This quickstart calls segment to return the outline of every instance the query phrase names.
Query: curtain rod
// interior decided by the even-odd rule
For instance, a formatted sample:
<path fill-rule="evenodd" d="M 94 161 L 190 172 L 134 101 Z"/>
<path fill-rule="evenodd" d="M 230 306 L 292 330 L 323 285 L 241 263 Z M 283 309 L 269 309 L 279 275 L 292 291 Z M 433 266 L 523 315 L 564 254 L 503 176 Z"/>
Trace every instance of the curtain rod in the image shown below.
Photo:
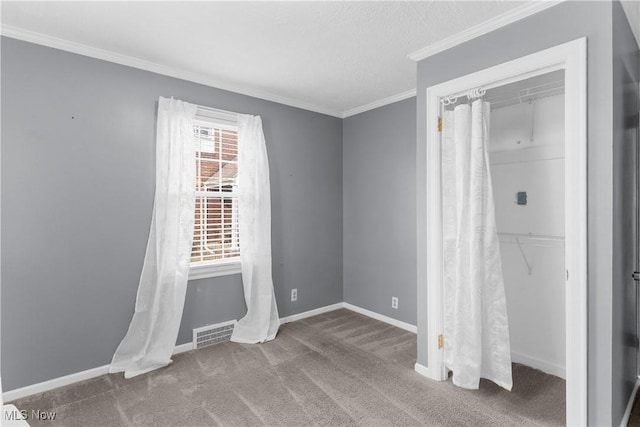
<path fill-rule="evenodd" d="M 553 66 L 544 67 L 533 71 L 520 74 L 510 77 L 485 84 L 481 88 L 486 91 L 498 87 L 540 75 L 563 69 L 565 68 L 560 65 L 551 65 Z M 441 102 L 444 99 L 449 99 L 453 101 L 449 104 L 443 102 L 443 105 L 449 105 L 455 103 L 453 100 L 466 95 L 470 90 L 469 89 L 462 91 L 453 93 L 448 96 L 441 98 Z"/>
<path fill-rule="evenodd" d="M 200 111 L 215 115 L 216 114 L 232 116 L 236 116 L 240 114 L 245 114 L 243 113 L 239 113 L 221 109 L 219 109 L 189 102 L 188 103 L 196 106 L 196 111 L 200 110 Z M 171 95 L 170 99 L 177 99 L 172 96 Z M 186 102 L 188 101 L 184 101 L 182 102 Z"/>
<path fill-rule="evenodd" d="M 445 106 L 455 104 L 458 100 L 458 96 L 466 96 L 469 101 L 473 99 L 480 98 L 486 94 L 486 90 L 480 86 L 476 88 L 472 89 L 465 92 L 460 95 L 456 96 L 448 96 L 441 98 L 441 103 Z"/>
<path fill-rule="evenodd" d="M 212 120 L 218 123 L 225 124 L 233 127 L 237 126 L 238 120 L 241 113 L 238 113 L 225 110 L 202 106 L 196 104 L 196 118 L 200 117 L 201 119 L 208 120 Z"/>
<path fill-rule="evenodd" d="M 196 104 L 198 110 L 200 110 L 211 113 L 217 114 L 234 115 L 236 116 L 243 113 L 240 113 L 215 108 L 199 105 Z"/>

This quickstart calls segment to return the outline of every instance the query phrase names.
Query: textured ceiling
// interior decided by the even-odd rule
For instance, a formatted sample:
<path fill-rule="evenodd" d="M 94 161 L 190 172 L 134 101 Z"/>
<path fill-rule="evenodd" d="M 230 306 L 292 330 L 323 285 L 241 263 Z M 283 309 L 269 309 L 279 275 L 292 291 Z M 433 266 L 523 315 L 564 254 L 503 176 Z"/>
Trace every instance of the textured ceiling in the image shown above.
<path fill-rule="evenodd" d="M 199 75 L 205 75 L 225 88 L 242 87 L 245 93 L 259 92 L 275 95 L 339 114 L 345 111 L 415 88 L 416 64 L 407 58 L 408 54 L 506 12 L 524 3 L 502 1 L 354 2 L 18 2 L 2 1 L 1 24 L 137 58 Z"/>

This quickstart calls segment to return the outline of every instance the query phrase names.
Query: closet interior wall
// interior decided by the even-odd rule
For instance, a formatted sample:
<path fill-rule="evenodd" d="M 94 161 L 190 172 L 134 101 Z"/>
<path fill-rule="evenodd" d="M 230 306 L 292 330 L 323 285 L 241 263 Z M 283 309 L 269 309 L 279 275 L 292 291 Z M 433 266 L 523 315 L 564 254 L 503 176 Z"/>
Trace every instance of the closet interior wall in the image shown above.
<path fill-rule="evenodd" d="M 512 360 L 564 378 L 565 374 L 565 318 L 564 189 L 564 93 L 502 106 L 496 103 L 491 113 L 490 148 L 490 161 L 496 209 L 496 219 L 499 236 L 510 329 Z"/>

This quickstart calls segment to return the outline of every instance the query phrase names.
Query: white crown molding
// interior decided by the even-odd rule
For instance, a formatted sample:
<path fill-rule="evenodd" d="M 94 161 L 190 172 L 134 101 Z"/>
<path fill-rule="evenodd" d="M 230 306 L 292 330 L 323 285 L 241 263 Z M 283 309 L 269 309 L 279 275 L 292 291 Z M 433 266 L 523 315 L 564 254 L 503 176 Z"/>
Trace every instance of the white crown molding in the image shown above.
<path fill-rule="evenodd" d="M 270 93 L 250 89 L 237 85 L 227 83 L 217 80 L 206 75 L 192 72 L 152 62 L 83 44 L 8 25 L 1 25 L 1 32 L 3 36 L 70 52 L 155 73 L 177 78 L 236 93 L 286 105 L 335 117 L 342 118 L 342 113 L 320 106 Z"/>
<path fill-rule="evenodd" d="M 189 81 L 232 92 L 327 115 L 343 119 L 355 115 L 415 96 L 416 89 L 410 90 L 341 112 L 313 104 L 266 92 L 251 89 L 215 79 L 203 74 L 195 73 L 79 43 L 8 25 L 1 25 L 1 34 L 7 37 L 25 41 L 118 64 Z M 561 3 L 566 0 L 543 0 L 532 1 L 505 13 L 417 51 L 407 56 L 416 62 L 482 35 Z"/>
<path fill-rule="evenodd" d="M 416 89 L 412 89 L 407 91 L 396 94 L 364 105 L 347 110 L 342 113 L 342 118 L 346 118 L 355 115 L 387 105 L 416 96 Z"/>
<path fill-rule="evenodd" d="M 419 61 L 463 43 L 493 31 L 510 24 L 547 9 L 561 3 L 566 0 L 535 0 L 519 6 L 493 18 L 425 47 L 408 55 L 409 58 L 415 61 Z"/>

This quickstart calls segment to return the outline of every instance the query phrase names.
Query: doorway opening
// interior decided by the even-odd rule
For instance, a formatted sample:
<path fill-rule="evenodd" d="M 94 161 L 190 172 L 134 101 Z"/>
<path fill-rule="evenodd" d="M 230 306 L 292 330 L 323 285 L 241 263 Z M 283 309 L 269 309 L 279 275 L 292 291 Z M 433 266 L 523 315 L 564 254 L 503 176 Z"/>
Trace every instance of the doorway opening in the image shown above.
<path fill-rule="evenodd" d="M 444 190 L 441 136 L 443 104 L 455 106 L 457 99 L 469 94 L 471 98 L 482 95 L 485 101 L 493 101 L 489 153 L 495 197 L 495 212 L 511 333 L 512 360 L 566 378 L 566 424 L 587 425 L 587 363 L 587 270 L 586 113 L 586 39 L 580 39 L 427 88 L 427 195 L 426 276 L 417 285 L 426 288 L 427 302 L 418 306 L 427 322 L 417 327 L 427 327 L 427 366 L 416 365 L 416 370 L 434 380 L 443 381 L 449 377 L 444 355 L 445 305 L 443 285 L 446 259 L 443 237 L 443 198 Z M 540 320 L 536 326 L 531 316 L 539 316 Z M 514 98 L 513 91 L 524 91 Z"/>

